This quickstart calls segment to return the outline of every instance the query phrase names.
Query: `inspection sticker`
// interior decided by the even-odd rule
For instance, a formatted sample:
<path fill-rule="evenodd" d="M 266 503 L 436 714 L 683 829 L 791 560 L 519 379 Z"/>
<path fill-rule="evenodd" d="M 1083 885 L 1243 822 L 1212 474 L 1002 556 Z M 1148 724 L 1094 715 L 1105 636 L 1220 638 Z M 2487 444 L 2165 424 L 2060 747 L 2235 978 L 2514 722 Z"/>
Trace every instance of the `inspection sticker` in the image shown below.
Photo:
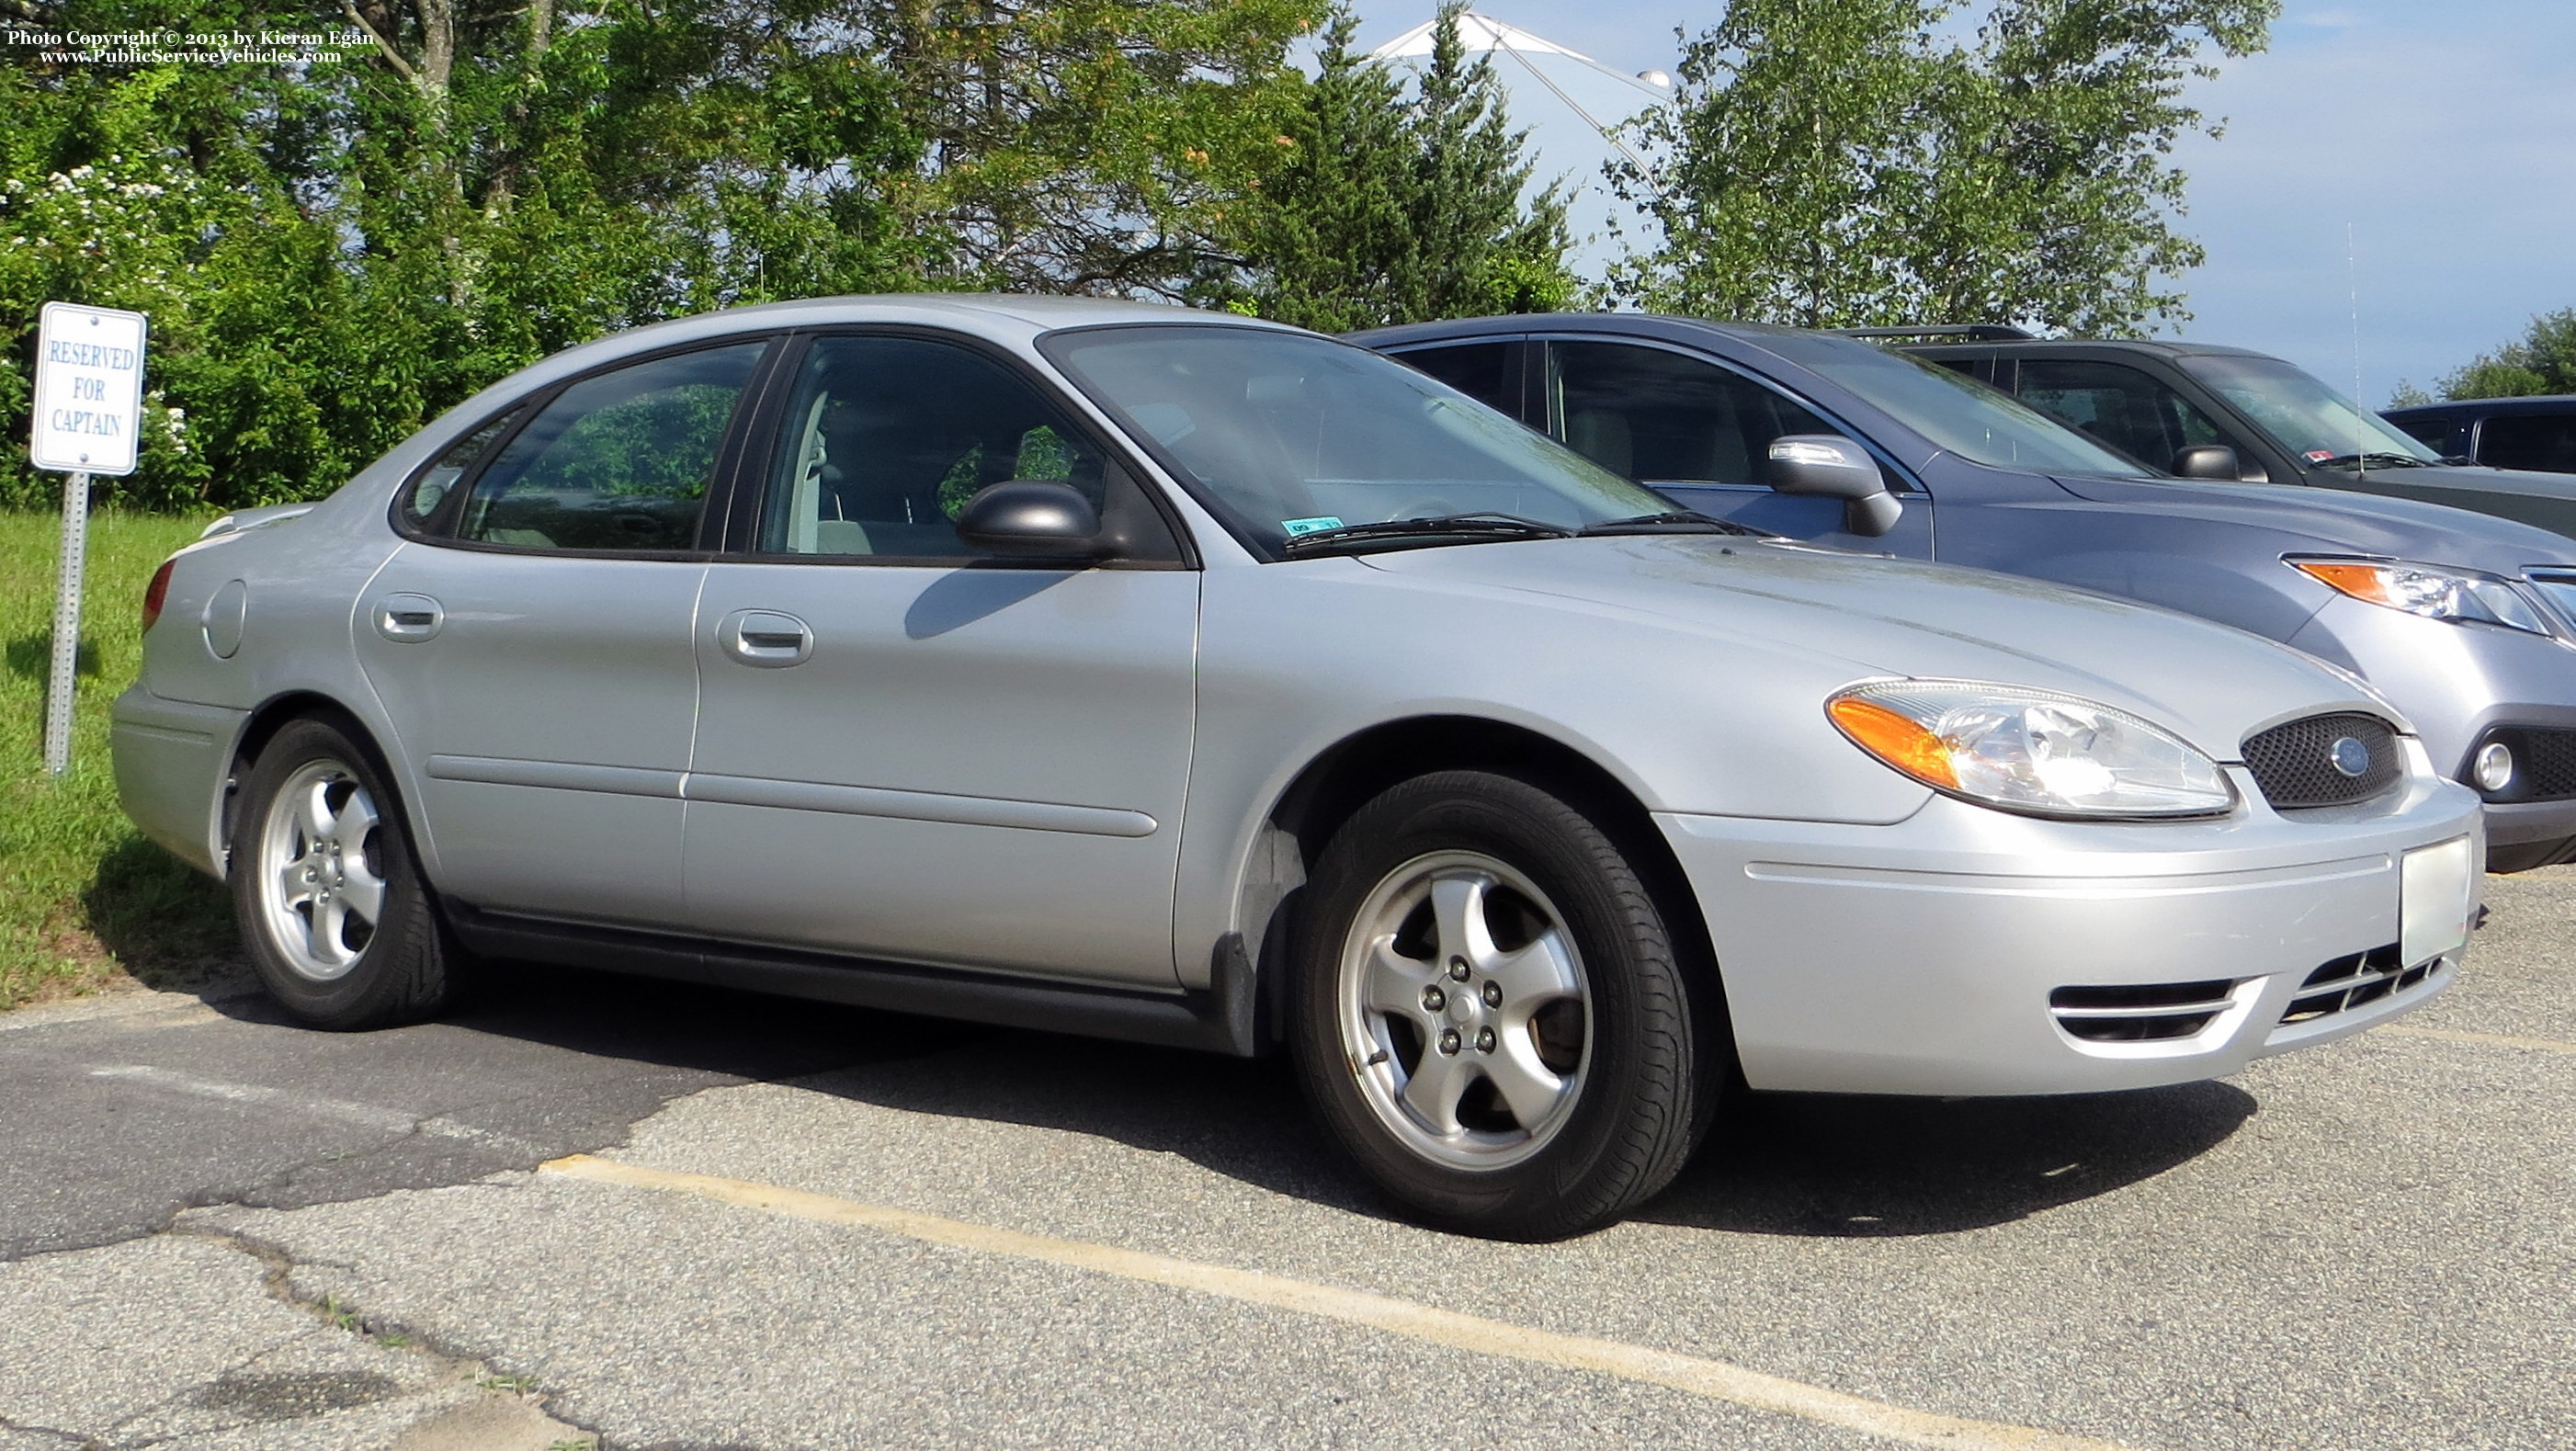
<path fill-rule="evenodd" d="M 1318 516 L 1282 521 L 1282 527 L 1290 537 L 1344 527 L 1344 521 L 1336 516 Z"/>
<path fill-rule="evenodd" d="M 49 301 L 42 309 L 37 355 L 30 446 L 30 459 L 39 470 L 113 476 L 131 475 L 135 468 L 147 319 L 140 313 Z"/>

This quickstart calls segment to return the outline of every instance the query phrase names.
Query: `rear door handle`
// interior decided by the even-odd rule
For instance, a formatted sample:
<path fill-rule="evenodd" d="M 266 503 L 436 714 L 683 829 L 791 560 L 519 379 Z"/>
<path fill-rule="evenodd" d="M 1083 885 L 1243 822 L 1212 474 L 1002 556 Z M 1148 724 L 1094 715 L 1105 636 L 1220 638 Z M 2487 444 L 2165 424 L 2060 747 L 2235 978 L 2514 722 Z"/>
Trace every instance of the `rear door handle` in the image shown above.
<path fill-rule="evenodd" d="M 742 664 L 760 668 L 783 668 L 803 663 L 812 655 L 813 637 L 810 627 L 797 617 L 776 611 L 749 609 L 736 611 L 723 618 L 718 631 L 719 643 L 727 655 Z"/>
<path fill-rule="evenodd" d="M 375 629 L 385 638 L 399 642 L 425 641 L 438 634 L 444 623 L 443 607 L 434 599 L 423 595 L 403 593 L 384 596 L 377 602 L 374 612 Z"/>

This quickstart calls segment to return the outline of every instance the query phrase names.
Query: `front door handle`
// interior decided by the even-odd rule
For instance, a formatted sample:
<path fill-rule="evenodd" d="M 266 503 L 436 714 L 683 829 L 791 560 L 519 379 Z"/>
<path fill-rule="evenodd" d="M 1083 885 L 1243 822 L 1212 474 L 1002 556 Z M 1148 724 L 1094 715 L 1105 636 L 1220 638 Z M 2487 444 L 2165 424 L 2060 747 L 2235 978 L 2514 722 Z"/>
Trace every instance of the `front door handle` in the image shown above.
<path fill-rule="evenodd" d="M 719 643 L 727 655 L 742 664 L 760 668 L 783 668 L 803 663 L 812 655 L 813 637 L 810 627 L 797 617 L 777 611 L 750 609 L 736 611 L 723 618 L 718 631 Z"/>
<path fill-rule="evenodd" d="M 385 638 L 399 642 L 425 641 L 439 633 L 444 621 L 443 607 L 435 599 L 419 594 L 399 593 L 382 597 L 376 604 L 374 615 L 375 629 Z"/>

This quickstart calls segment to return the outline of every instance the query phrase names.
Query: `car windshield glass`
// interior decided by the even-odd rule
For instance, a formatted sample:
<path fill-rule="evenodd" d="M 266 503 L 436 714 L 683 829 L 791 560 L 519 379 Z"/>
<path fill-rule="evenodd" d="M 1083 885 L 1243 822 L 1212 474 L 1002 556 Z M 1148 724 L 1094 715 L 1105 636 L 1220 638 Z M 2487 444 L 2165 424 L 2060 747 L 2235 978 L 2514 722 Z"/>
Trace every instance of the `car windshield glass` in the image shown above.
<path fill-rule="evenodd" d="M 1393 520 L 1505 516 L 1571 532 L 1604 522 L 1669 512 L 1670 502 L 1405 365 L 1355 347 L 1310 335 L 1231 326 L 1157 324 L 1064 332 L 1045 340 L 1045 351 L 1089 394 L 1184 474 L 1245 541 L 1275 560 L 1289 537 Z M 1472 538 L 1534 537 L 1538 531 L 1478 530 Z M 1421 543 L 1459 543 L 1462 536 L 1423 533 Z"/>
<path fill-rule="evenodd" d="M 2438 453 L 2289 362 L 2267 357 L 2227 355 L 2188 355 L 2179 360 L 2182 366 L 2238 407 L 2287 451 L 2311 464 L 2393 455 L 2420 463 L 2439 463 Z"/>
<path fill-rule="evenodd" d="M 1817 334 L 1782 332 L 1762 335 L 1759 344 L 1822 375 L 1888 413 L 1940 447 L 1976 463 L 1992 467 L 2050 473 L 2141 477 L 2147 470 L 1982 383 L 1941 366 L 1852 339 Z"/>

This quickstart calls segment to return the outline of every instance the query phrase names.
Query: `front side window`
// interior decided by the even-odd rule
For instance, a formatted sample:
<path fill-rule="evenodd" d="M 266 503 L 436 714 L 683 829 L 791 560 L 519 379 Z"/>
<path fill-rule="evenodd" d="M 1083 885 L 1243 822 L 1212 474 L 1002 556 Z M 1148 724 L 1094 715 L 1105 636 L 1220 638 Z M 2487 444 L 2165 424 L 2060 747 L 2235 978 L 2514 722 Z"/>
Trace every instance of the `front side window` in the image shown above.
<path fill-rule="evenodd" d="M 2576 474 L 2576 413 L 2564 414 L 2519 414 L 2488 418 L 2479 433 L 2478 461 L 2500 468 Z"/>
<path fill-rule="evenodd" d="M 981 556 L 958 537 L 953 524 L 968 500 L 984 487 L 1014 479 L 1065 483 L 1087 498 L 1114 533 L 1122 533 L 1120 516 L 1151 507 L 1110 484 L 1123 478 L 1059 408 L 1006 366 L 967 349 L 926 339 L 891 336 L 827 336 L 815 340 L 799 365 L 770 462 L 759 548 L 773 554 L 881 557 L 902 560 L 962 560 Z"/>
<path fill-rule="evenodd" d="M 2172 471 L 2182 450 L 2198 446 L 2225 446 L 2237 452 L 2242 465 L 2254 463 L 2244 445 L 2177 391 L 2136 368 L 2094 361 L 2033 359 L 2021 362 L 2017 392 L 2021 400 L 2154 468 Z"/>
<path fill-rule="evenodd" d="M 1776 438 L 1793 434 L 1833 434 L 1841 431 L 1803 406 L 1750 379 L 1708 362 L 1660 349 L 1618 343 L 1560 342 L 1548 345 L 1553 428 L 1572 448 L 1615 473 L 1650 483 L 1760 485 L 1767 481 L 1767 449 Z"/>
<path fill-rule="evenodd" d="M 2289 454 L 2311 465 L 2333 467 L 2430 464 L 2439 462 L 2439 455 L 2398 428 L 2290 363 L 2267 357 L 2224 354 L 2196 354 L 2182 357 L 2180 365 L 2239 409 Z"/>
<path fill-rule="evenodd" d="M 1357 347 L 1303 334 L 1218 325 L 1152 324 L 1061 332 L 1041 346 L 1077 383 L 1164 455 L 1247 543 L 1275 560 L 1290 537 L 1372 523 L 1498 514 L 1566 530 L 1670 511 L 1672 504 L 1409 367 Z"/>
<path fill-rule="evenodd" d="M 456 533 L 464 540 L 519 548 L 586 551 L 684 551 L 696 548 L 699 522 L 726 428 L 766 344 L 745 343 L 684 353 L 602 373 L 564 389 L 475 477 Z"/>

